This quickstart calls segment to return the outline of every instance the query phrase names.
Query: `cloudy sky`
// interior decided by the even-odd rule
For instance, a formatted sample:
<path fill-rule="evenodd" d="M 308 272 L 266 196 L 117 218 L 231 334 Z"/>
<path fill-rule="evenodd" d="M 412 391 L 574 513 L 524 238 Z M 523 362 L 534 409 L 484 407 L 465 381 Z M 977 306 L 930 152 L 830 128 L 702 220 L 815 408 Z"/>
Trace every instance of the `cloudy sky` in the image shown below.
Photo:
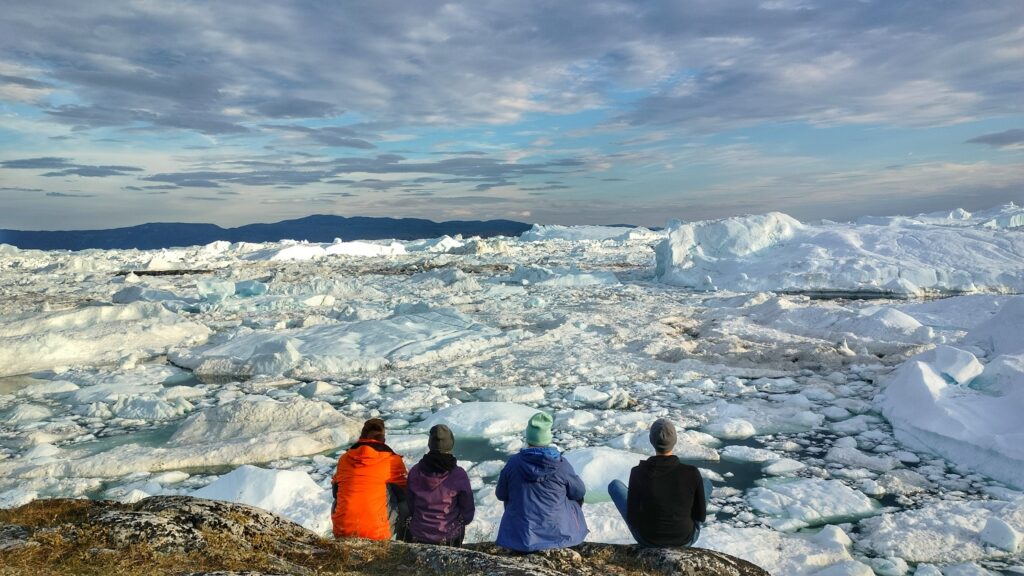
<path fill-rule="evenodd" d="M 427 217 L 435 220 L 509 218 L 530 222 L 664 224 L 669 217 L 690 220 L 780 210 L 806 220 L 986 207 L 1024 198 L 1024 13 L 1020 0 L 897 0 L 629 1 L 275 2 L 12 0 L 3 2 L 0 34 L 0 228 L 47 229 L 114 227 L 153 221 L 186 221 L 236 225 L 321 213 Z"/>

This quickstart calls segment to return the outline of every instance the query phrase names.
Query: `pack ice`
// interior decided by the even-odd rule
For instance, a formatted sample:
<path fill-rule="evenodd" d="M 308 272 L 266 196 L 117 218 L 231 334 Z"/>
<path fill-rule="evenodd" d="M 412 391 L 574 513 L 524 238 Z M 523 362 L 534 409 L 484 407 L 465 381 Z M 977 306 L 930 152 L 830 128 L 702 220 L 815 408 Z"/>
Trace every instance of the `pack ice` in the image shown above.
<path fill-rule="evenodd" d="M 801 223 L 781 213 L 670 225 L 666 230 L 538 225 L 519 238 L 240 243 L 141 251 L 50 252 L 0 247 L 0 507 L 47 497 L 96 497 L 133 501 L 154 494 L 190 494 L 263 506 L 321 533 L 329 532 L 330 481 L 336 462 L 368 417 L 387 421 L 389 443 L 411 467 L 426 450 L 426 432 L 432 424 L 445 423 L 456 432 L 456 455 L 469 474 L 479 511 L 468 540 L 493 540 L 503 510 L 493 491 L 505 458 L 523 446 L 523 424 L 539 409 L 555 416 L 554 441 L 588 486 L 584 508 L 593 541 L 628 543 L 632 538 L 605 492 L 610 479 L 628 480 L 630 468 L 653 453 L 647 428 L 659 416 L 675 421 L 679 439 L 674 452 L 715 484 L 699 545 L 747 558 L 776 574 L 803 576 L 1024 573 L 1024 458 L 1019 415 L 1024 407 L 1024 298 L 1006 293 L 1021 291 L 1024 211 L 1012 205 L 993 210 L 865 219 L 852 223 Z"/>
<path fill-rule="evenodd" d="M 286 374 L 296 378 L 318 379 L 351 372 L 380 370 L 388 366 L 407 366 L 479 353 L 484 350 L 508 342 L 514 334 L 501 332 L 478 323 L 451 308 L 399 314 L 386 319 L 322 325 L 306 329 L 282 330 L 242 330 L 224 343 L 174 353 L 170 357 L 173 362 L 203 375 L 245 377 Z"/>
<path fill-rule="evenodd" d="M 206 326 L 188 320 L 154 303 L 137 302 L 125 305 L 87 306 L 61 311 L 25 314 L 9 319 L 0 326 L 0 377 L 77 364 L 95 365 L 115 362 L 125 356 L 136 354 L 151 356 L 164 353 L 176 346 L 203 342 L 211 332 Z"/>

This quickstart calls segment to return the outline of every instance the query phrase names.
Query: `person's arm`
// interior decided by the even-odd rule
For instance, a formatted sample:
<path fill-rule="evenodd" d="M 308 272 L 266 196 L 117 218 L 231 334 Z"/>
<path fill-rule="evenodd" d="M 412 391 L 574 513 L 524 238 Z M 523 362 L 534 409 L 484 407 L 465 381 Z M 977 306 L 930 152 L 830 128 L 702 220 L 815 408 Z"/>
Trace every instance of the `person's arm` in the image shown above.
<path fill-rule="evenodd" d="M 331 513 L 334 514 L 336 510 L 337 502 L 338 485 L 336 481 L 332 479 L 331 487 L 332 491 L 332 500 Z"/>
<path fill-rule="evenodd" d="M 409 516 L 412 517 L 415 513 L 416 504 L 415 493 L 407 486 L 405 492 L 406 501 L 408 508 Z M 408 476 L 408 480 L 411 480 L 414 475 L 419 472 L 415 465 L 410 471 Z"/>
<path fill-rule="evenodd" d="M 508 476 L 509 464 L 507 463 L 502 469 L 500 473 L 495 493 L 496 498 L 500 501 L 505 502 L 508 498 Z"/>
<path fill-rule="evenodd" d="M 640 474 L 640 467 L 635 465 L 631 470 L 627 488 L 627 523 L 636 523 L 640 517 L 644 509 L 641 491 L 644 487 Z"/>
<path fill-rule="evenodd" d="M 460 468 L 462 472 L 459 482 L 460 485 L 456 500 L 462 519 L 463 524 L 467 525 L 471 523 L 475 516 L 475 505 L 474 496 L 468 476 L 466 472 Z"/>
<path fill-rule="evenodd" d="M 706 519 L 706 500 L 702 476 L 698 469 L 695 473 L 696 488 L 691 513 L 691 517 L 694 522 L 704 522 Z"/>
<path fill-rule="evenodd" d="M 393 454 L 390 459 L 390 477 L 386 482 L 402 488 L 405 488 L 407 484 L 407 472 L 402 458 L 396 454 Z"/>
<path fill-rule="evenodd" d="M 575 472 L 571 464 L 563 458 L 562 463 L 562 468 L 566 478 L 566 485 L 567 497 L 582 504 L 586 493 L 586 487 L 583 481 Z"/>

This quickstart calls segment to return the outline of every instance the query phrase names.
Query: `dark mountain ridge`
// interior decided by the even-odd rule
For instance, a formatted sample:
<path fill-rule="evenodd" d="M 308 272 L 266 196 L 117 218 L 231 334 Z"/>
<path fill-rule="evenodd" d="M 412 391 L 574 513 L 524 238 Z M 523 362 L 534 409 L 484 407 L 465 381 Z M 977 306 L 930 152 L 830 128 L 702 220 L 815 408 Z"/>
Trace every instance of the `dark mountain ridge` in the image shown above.
<path fill-rule="evenodd" d="M 221 240 L 232 242 L 269 242 L 287 239 L 304 240 L 312 242 L 332 242 L 336 237 L 346 241 L 388 239 L 410 240 L 460 234 L 467 237 L 517 236 L 529 229 L 531 224 L 508 220 L 434 222 L 430 220 L 411 218 L 346 217 L 331 215 L 312 215 L 306 217 L 271 223 L 250 224 L 234 228 L 224 228 L 211 224 L 179 223 L 150 223 L 129 227 L 99 230 L 44 231 L 0 230 L 0 242 L 24 249 L 63 250 L 109 249 L 155 249 L 206 244 Z"/>

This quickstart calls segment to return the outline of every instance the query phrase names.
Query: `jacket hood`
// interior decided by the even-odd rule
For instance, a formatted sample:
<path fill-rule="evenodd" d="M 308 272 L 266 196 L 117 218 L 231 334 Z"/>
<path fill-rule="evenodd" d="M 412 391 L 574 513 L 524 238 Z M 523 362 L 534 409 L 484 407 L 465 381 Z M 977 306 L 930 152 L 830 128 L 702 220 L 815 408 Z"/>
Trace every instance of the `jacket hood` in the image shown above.
<path fill-rule="evenodd" d="M 420 459 L 420 467 L 424 474 L 431 475 L 445 475 L 455 468 L 457 464 L 457 460 L 452 454 L 434 451 L 430 451 Z"/>
<path fill-rule="evenodd" d="M 390 458 L 394 454 L 393 450 L 384 443 L 365 439 L 353 445 L 346 453 L 355 466 L 369 466 L 374 465 L 381 460 Z"/>
<path fill-rule="evenodd" d="M 520 464 L 528 481 L 535 482 L 542 481 L 549 476 L 557 472 L 562 459 L 561 455 L 556 448 L 551 446 L 542 448 L 528 448 L 520 451 Z"/>

